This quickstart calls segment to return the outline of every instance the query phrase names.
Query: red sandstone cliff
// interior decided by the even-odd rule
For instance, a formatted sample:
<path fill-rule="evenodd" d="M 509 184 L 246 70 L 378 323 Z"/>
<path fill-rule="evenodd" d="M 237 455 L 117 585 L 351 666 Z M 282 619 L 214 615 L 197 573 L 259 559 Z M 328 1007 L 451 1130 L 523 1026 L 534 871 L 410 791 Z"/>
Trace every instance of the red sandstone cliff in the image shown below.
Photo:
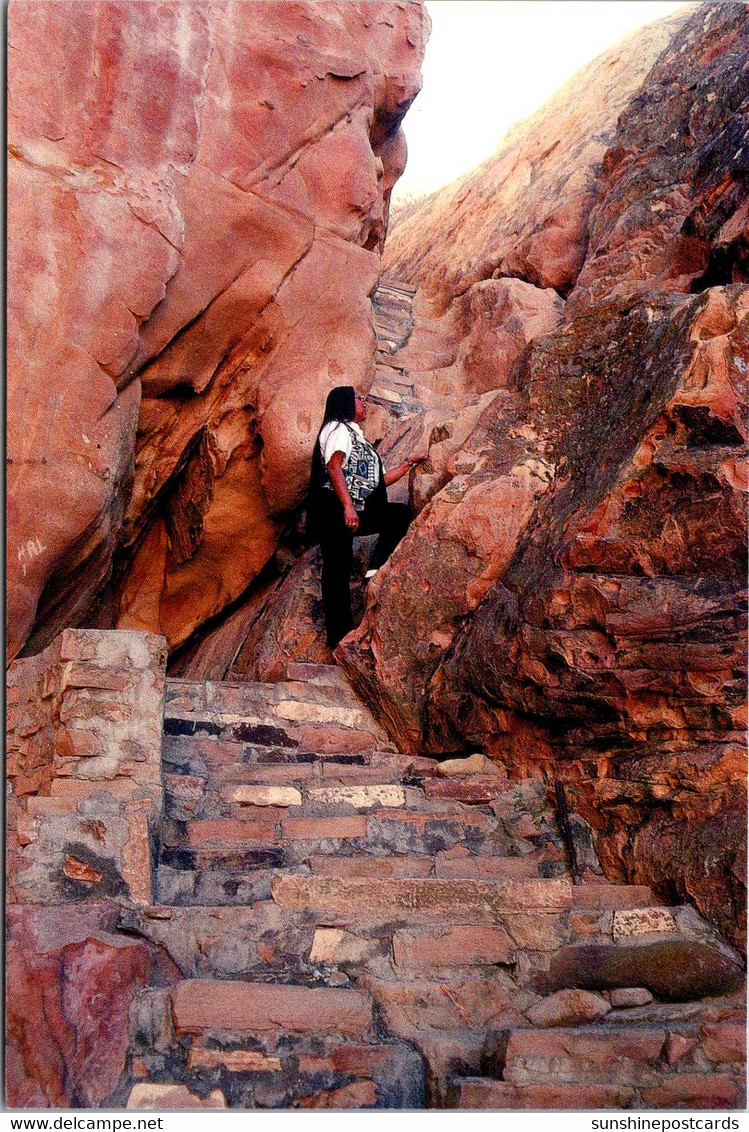
<path fill-rule="evenodd" d="M 599 852 L 611 876 L 647 877 L 666 894 L 688 895 L 737 942 L 744 936 L 744 806 L 747 332 L 749 308 L 745 161 L 749 16 L 744 5 L 710 5 L 646 32 L 642 43 L 658 57 L 647 74 L 628 71 L 623 49 L 595 62 L 475 173 L 405 213 L 389 237 L 386 271 L 419 286 L 412 339 L 391 360 L 429 396 L 449 395 L 468 408 L 433 431 L 429 463 L 415 485 L 421 514 L 372 588 L 362 625 L 340 647 L 340 662 L 404 742 L 436 752 L 479 747 L 519 773 L 533 769 L 567 781 L 575 806 L 597 830 Z M 506 302 L 506 287 L 524 287 L 535 300 L 519 312 Z M 550 325 L 532 325 L 551 294 Z M 475 414 L 475 394 L 496 388 Z"/>
<path fill-rule="evenodd" d="M 742 755 L 744 643 L 747 201 L 742 159 L 746 122 L 747 7 L 708 5 L 645 30 L 590 65 L 476 172 L 404 214 L 389 236 L 386 271 L 418 287 L 413 331 L 376 358 L 377 426 L 391 455 L 419 438 L 430 440 L 430 461 L 412 486 L 419 516 L 405 542 L 369 588 L 362 626 L 341 646 L 339 660 L 403 744 L 437 752 L 476 745 L 510 765 L 567 779 L 612 874 L 658 881 L 665 892 L 689 895 L 734 938 L 742 910 Z M 33 66 L 10 66 L 9 575 L 11 650 L 35 649 L 71 620 L 156 629 L 175 647 L 245 591 L 274 553 L 289 510 L 301 497 L 309 448 L 326 390 L 343 376 L 368 389 L 376 355 L 371 310 L 391 186 L 404 157 L 398 123 L 416 91 L 426 20 L 421 6 L 340 4 L 258 6 L 262 18 L 247 24 L 242 6 L 147 6 L 81 5 L 79 21 L 57 27 L 57 6 L 35 4 L 32 21 L 11 16 L 11 47 L 22 60 L 35 44 L 65 60 L 53 99 L 33 99 Z M 264 589 L 205 646 L 220 670 L 276 678 L 299 649 L 297 626 L 304 613 L 303 655 L 317 658 L 315 601 L 306 560 L 271 595 Z M 167 78 L 173 96 L 166 105 L 155 93 Z"/>
<path fill-rule="evenodd" d="M 399 756 L 398 785 L 381 786 L 384 735 L 317 724 L 326 717 L 361 724 L 348 692 L 311 690 L 308 705 L 274 700 L 253 738 L 280 745 L 257 781 L 282 784 L 258 821 L 269 841 L 313 823 L 325 842 L 380 826 L 382 811 L 287 820 L 288 795 L 310 790 L 312 752 L 341 751 L 345 787 L 406 799 L 415 768 L 427 769 L 440 815 L 406 811 L 403 834 L 381 833 L 341 922 L 367 915 L 374 888 L 387 930 L 358 954 L 376 965 L 458 957 L 469 966 L 484 947 L 480 978 L 402 988 L 358 975 L 380 1004 L 344 988 L 394 1057 L 391 1029 L 436 1059 L 467 1056 L 461 1074 L 501 1055 L 488 1040 L 512 1026 L 531 1048 L 572 1057 L 567 1033 L 535 1034 L 535 994 L 506 999 L 512 941 L 498 925 L 422 938 L 400 918 L 415 911 L 420 934 L 486 907 L 470 867 L 533 866 L 563 868 L 564 849 L 543 810 L 544 782 L 563 781 L 570 808 L 591 825 L 608 879 L 653 886 L 661 899 L 688 899 L 741 947 L 745 906 L 746 374 L 749 361 L 745 163 L 748 9 L 714 4 L 650 30 L 601 59 L 512 137 L 496 159 L 395 226 L 386 264 L 394 277 L 420 284 L 415 310 L 375 354 L 371 306 L 390 187 L 403 155 L 398 123 L 416 89 L 425 18 L 418 4 L 252 4 L 263 19 L 243 22 L 250 5 L 80 4 L 75 9 L 44 3 L 11 9 L 9 534 L 11 649 L 34 651 L 61 626 L 78 620 L 161 629 L 175 646 L 243 591 L 275 550 L 286 510 L 297 498 L 323 394 L 345 372 L 370 392 L 386 454 L 428 438 L 430 461 L 411 486 L 420 513 L 405 542 L 367 591 L 361 627 L 342 644 L 338 658 L 404 749 L 483 751 L 456 782 L 431 760 Z M 222 1104 L 203 1072 L 219 1073 L 234 1105 L 248 1103 L 227 1075 L 272 1064 L 255 1049 L 188 1048 L 176 1019 L 192 1001 L 199 1031 L 241 1027 L 255 977 L 272 1026 L 277 1005 L 293 1030 L 305 998 L 315 944 L 342 945 L 335 995 L 351 976 L 352 941 L 329 906 L 310 907 L 329 881 L 307 874 L 309 848 L 294 849 L 305 874 L 279 878 L 263 913 L 251 884 L 243 920 L 187 907 L 150 862 L 158 825 L 167 862 L 197 865 L 179 840 L 202 792 L 210 813 L 196 846 L 249 821 L 226 815 L 204 763 L 174 738 L 201 739 L 195 720 L 226 736 L 254 734 L 236 713 L 262 710 L 253 688 L 171 688 L 169 727 L 162 749 L 163 657 L 159 640 L 73 633 L 16 670 L 9 689 L 9 842 L 8 1085 L 18 1105 L 125 1103 Z M 319 648 L 316 566 L 310 555 L 257 591 L 202 644 L 195 669 L 278 679 L 293 656 Z M 616 951 L 613 987 L 642 994 L 638 948 L 612 947 L 619 888 L 570 885 L 564 932 L 581 932 L 581 948 L 563 946 L 549 915 L 509 915 L 518 943 L 562 988 L 577 987 L 594 958 Z M 740 1061 L 745 1029 L 720 999 L 699 1006 L 700 1037 L 651 1029 L 643 1085 L 667 1062 L 672 1080 L 639 1098 L 659 1106 L 738 1103 L 733 1077 L 694 1069 Z M 655 943 L 659 995 L 719 994 L 740 977 L 735 956 L 683 939 Z M 415 879 L 396 900 L 389 855 L 426 830 L 442 819 L 436 877 L 468 879 L 428 906 Z M 390 1097 L 379 1078 L 327 1091 L 300 1078 L 298 1048 L 282 1036 L 283 1080 L 312 1104 L 364 1106 Z M 465 843 L 444 851 L 449 798 L 493 802 L 490 813 L 466 813 Z M 582 1092 L 552 1086 L 512 1100 L 578 1107 Z M 248 859 L 233 845 L 222 899 L 235 900 Z M 508 808 L 503 772 L 532 779 L 522 811 Z M 263 1107 L 291 1103 L 270 1076 L 257 1086 Z M 616 1066 L 640 1044 L 616 1019 Z M 277 910 L 293 897 L 302 906 L 294 940 Z M 212 845 L 201 859 L 209 886 L 226 846 Z M 379 1070 L 403 1104 L 397 1059 Z M 513 1098 L 512 1057 L 493 1097 Z M 604 1093 L 604 1104 L 640 1104 L 633 1091 Z M 313 1059 L 319 1067 L 319 1017 L 310 1007 Z M 266 872 L 290 846 L 273 843 Z M 40 100 L 38 73 L 57 76 Z M 456 1046 L 456 1021 L 476 1031 Z M 431 867 L 423 851 L 400 864 Z"/>
<path fill-rule="evenodd" d="M 11 4 L 9 13 L 8 320 L 8 652 L 37 651 L 64 626 L 83 622 L 158 630 L 174 646 L 240 594 L 274 553 L 287 509 L 301 500 L 310 449 L 327 390 L 343 378 L 367 389 L 375 347 L 370 297 L 377 281 L 390 192 L 406 158 L 400 121 L 418 90 L 428 20 L 420 3 L 152 3 Z"/>

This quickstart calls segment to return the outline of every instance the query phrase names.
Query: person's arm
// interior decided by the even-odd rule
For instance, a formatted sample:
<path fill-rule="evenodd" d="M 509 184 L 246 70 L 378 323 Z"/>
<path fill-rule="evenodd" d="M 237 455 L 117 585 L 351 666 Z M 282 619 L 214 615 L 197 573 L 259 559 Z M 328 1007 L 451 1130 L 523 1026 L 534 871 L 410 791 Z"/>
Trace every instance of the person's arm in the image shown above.
<path fill-rule="evenodd" d="M 423 462 L 427 459 L 427 455 L 417 455 L 410 458 L 389 471 L 385 472 L 384 479 L 385 486 L 390 486 L 398 481 L 409 472 L 412 467 L 419 463 Z"/>
<path fill-rule="evenodd" d="M 344 508 L 344 519 L 346 527 L 354 533 L 358 529 L 359 521 L 358 516 L 348 491 L 342 469 L 345 457 L 343 451 L 335 451 L 327 465 L 327 469 L 333 487 Z"/>

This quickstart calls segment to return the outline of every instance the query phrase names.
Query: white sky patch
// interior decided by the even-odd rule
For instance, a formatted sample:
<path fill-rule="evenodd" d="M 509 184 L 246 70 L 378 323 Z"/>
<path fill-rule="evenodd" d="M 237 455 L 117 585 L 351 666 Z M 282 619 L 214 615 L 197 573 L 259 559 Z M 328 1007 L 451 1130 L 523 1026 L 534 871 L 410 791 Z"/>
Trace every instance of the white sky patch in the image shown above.
<path fill-rule="evenodd" d="M 409 152 L 406 170 L 393 191 L 393 200 L 434 191 L 476 167 L 496 150 L 509 127 L 538 109 L 579 69 L 635 29 L 693 4 L 663 0 L 426 0 L 433 26 L 423 66 L 423 88 L 403 121 Z"/>

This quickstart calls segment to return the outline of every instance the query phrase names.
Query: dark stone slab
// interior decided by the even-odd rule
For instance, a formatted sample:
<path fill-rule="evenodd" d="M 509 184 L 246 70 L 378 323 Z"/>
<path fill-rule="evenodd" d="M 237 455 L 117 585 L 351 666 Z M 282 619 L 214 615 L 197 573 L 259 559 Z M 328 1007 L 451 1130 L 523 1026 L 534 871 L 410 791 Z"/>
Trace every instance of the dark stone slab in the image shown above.
<path fill-rule="evenodd" d="M 725 945 L 720 946 L 693 939 L 659 940 L 647 943 L 625 944 L 583 944 L 564 947 L 551 957 L 548 971 L 536 971 L 531 974 L 530 984 L 537 993 L 548 994 L 570 986 L 593 991 L 619 987 L 645 987 L 658 997 L 668 1000 L 684 1001 L 719 995 L 737 989 L 744 980 L 744 970 L 737 956 Z"/>
<path fill-rule="evenodd" d="M 239 723 L 230 728 L 230 738 L 236 741 L 258 744 L 268 746 L 278 746 L 286 748 L 294 748 L 299 746 L 298 742 L 292 739 L 283 728 L 262 724 L 254 725 L 247 723 Z"/>
<path fill-rule="evenodd" d="M 221 735 L 224 729 L 221 725 L 210 721 L 188 720 L 177 718 L 165 718 L 164 723 L 164 733 L 169 736 Z"/>

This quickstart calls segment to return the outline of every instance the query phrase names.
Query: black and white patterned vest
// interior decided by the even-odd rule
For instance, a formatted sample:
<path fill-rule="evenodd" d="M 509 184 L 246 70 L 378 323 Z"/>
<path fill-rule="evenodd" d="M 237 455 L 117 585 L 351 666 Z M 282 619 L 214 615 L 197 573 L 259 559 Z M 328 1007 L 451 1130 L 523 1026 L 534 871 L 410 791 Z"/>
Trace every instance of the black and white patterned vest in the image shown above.
<path fill-rule="evenodd" d="M 351 437 L 352 449 L 342 468 L 344 477 L 349 494 L 356 510 L 363 510 L 366 500 L 376 491 L 380 477 L 380 459 L 374 448 L 366 439 L 360 438 L 357 434 L 347 423 L 343 422 Z"/>

